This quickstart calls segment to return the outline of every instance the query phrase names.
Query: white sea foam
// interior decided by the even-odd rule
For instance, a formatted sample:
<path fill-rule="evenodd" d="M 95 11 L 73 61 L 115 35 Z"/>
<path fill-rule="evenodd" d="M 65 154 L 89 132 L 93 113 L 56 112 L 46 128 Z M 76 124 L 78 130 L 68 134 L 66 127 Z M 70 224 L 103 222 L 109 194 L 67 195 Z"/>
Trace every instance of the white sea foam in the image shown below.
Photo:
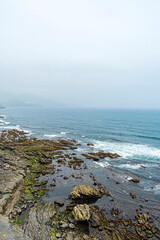
<path fill-rule="evenodd" d="M 103 167 L 107 168 L 110 164 L 107 162 L 95 162 L 96 164 L 102 167 Z"/>
<path fill-rule="evenodd" d="M 125 175 L 124 178 L 128 180 L 129 182 L 132 178 L 133 180 L 133 177 Z"/>
<path fill-rule="evenodd" d="M 94 146 L 96 149 L 100 149 L 106 151 L 114 152 L 119 154 L 120 155 L 124 158 L 126 158 L 136 156 L 144 156 L 149 157 L 160 158 L 160 149 L 152 147 L 145 145 L 136 144 L 115 142 L 110 142 L 98 141 L 100 140 L 94 141 L 93 139 Z"/>
<path fill-rule="evenodd" d="M 9 125 L 11 123 L 9 122 L 5 122 L 6 125 Z"/>
<path fill-rule="evenodd" d="M 23 129 L 18 125 L 14 126 L 1 126 L 0 129 L 5 130 L 15 130 L 13 129 L 17 130 L 22 131 L 27 134 L 31 135 L 33 133 L 29 130 L 25 130 Z"/>
<path fill-rule="evenodd" d="M 67 132 L 60 132 L 61 135 L 65 135 L 69 133 Z"/>
<path fill-rule="evenodd" d="M 21 130 L 19 125 L 15 125 L 17 126 L 1 126 L 0 129 L 5 129 L 10 130 L 14 129 L 17 130 Z"/>
<path fill-rule="evenodd" d="M 54 134 L 44 134 L 44 137 L 50 138 L 54 138 L 59 136 L 55 134 Z"/>
<path fill-rule="evenodd" d="M 23 132 L 29 135 L 31 135 L 33 133 L 29 130 L 22 130 Z"/>
<path fill-rule="evenodd" d="M 155 193 L 156 194 L 160 194 L 160 184 L 156 184 L 155 186 L 148 186 L 143 189 L 146 191 L 150 191 Z"/>
<path fill-rule="evenodd" d="M 7 121 L 0 120 L 0 124 L 7 125 L 11 123 L 9 122 L 5 122 Z"/>
<path fill-rule="evenodd" d="M 114 167 L 116 167 L 126 169 L 140 169 L 144 167 L 144 168 L 147 167 L 145 168 L 154 167 L 158 167 L 158 164 L 121 164 L 119 165 L 114 165 Z"/>
<path fill-rule="evenodd" d="M 85 150 L 81 148 L 76 148 L 78 149 L 74 149 L 78 152 L 83 152 Z"/>

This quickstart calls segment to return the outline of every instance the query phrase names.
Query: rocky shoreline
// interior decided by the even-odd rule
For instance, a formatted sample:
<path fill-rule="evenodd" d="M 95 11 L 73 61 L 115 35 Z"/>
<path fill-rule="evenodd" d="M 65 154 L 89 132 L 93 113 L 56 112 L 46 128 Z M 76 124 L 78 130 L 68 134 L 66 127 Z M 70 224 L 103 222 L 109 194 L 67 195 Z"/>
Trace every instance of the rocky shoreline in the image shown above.
<path fill-rule="evenodd" d="M 0 239 L 3 239 L 5 234 L 7 240 L 14 239 L 30 239 L 49 240 L 64 239 L 68 240 L 77 239 L 119 239 L 160 239 L 160 232 L 158 226 L 154 223 L 152 217 L 142 211 L 137 210 L 137 214 L 132 218 L 124 218 L 120 208 L 113 208 L 111 203 L 115 201 L 110 193 L 105 188 L 102 183 L 98 182 L 95 176 L 88 168 L 86 161 L 98 161 L 105 158 L 119 158 L 120 156 L 114 153 L 106 153 L 102 151 L 83 153 L 78 156 L 75 152 L 79 144 L 74 140 L 51 140 L 32 138 L 28 136 L 25 132 L 16 130 L 10 130 L 8 131 L 3 131 L 0 136 L 0 214 L 7 216 L 12 224 L 6 229 L 1 228 Z M 97 203 L 98 199 L 110 199 L 110 206 L 108 206 L 110 213 L 110 218 L 106 213 L 106 209 L 101 208 Z M 12 226 L 18 226 L 19 235 L 11 236 L 7 235 L 11 230 Z M 65 198 L 61 199 L 60 194 L 62 184 L 66 189 Z M 139 183 L 140 179 L 134 179 L 130 180 L 135 184 Z M 131 197 L 134 199 L 135 195 L 130 193 Z M 0 220 L 2 226 L 3 220 L 3 216 Z M 90 142 L 87 146 L 92 146 Z M 4 231 L 8 228 L 8 233 Z M 51 195 L 55 193 L 54 197 Z"/>

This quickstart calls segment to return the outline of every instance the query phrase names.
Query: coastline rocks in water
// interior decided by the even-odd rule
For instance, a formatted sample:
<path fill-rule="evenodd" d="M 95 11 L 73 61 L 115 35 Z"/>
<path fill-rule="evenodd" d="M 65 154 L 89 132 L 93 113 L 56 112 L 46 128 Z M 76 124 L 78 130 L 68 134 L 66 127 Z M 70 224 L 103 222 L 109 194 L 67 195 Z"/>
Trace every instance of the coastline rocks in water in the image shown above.
<path fill-rule="evenodd" d="M 86 204 L 82 204 L 75 206 L 72 212 L 73 215 L 75 220 L 78 221 L 88 221 L 90 218 L 89 206 Z"/>
<path fill-rule="evenodd" d="M 134 178 L 129 180 L 130 181 L 131 181 L 135 183 L 139 183 L 140 181 L 140 180 L 135 178 L 134 180 Z"/>
<path fill-rule="evenodd" d="M 118 155 L 120 154 L 107 152 L 102 151 L 98 151 L 100 152 L 96 153 L 97 156 L 103 159 L 107 157 L 111 158 L 112 159 L 116 159 L 122 156 Z"/>
<path fill-rule="evenodd" d="M 104 152 L 105 151 L 100 151 L 96 153 L 81 154 L 84 156 L 88 159 L 92 159 L 96 161 L 98 161 L 100 159 L 109 158 L 114 159 L 118 159 L 116 158 L 122 157 L 116 153 Z"/>
<path fill-rule="evenodd" d="M 87 143 L 87 146 L 94 146 L 94 144 L 92 143 Z"/>
<path fill-rule="evenodd" d="M 0 120 L 0 124 L 2 124 L 6 125 L 6 123 L 5 122 Z"/>
<path fill-rule="evenodd" d="M 146 169 L 147 167 L 143 165 L 142 166 L 141 164 L 140 169 Z"/>
<path fill-rule="evenodd" d="M 97 190 L 90 186 L 80 185 L 75 187 L 72 190 L 71 195 L 72 199 L 91 198 L 99 198 L 103 195 L 102 194 L 99 190 Z"/>
<path fill-rule="evenodd" d="M 81 154 L 84 156 L 88 159 L 93 159 L 95 161 L 99 161 L 99 157 L 90 153 L 91 154 Z"/>

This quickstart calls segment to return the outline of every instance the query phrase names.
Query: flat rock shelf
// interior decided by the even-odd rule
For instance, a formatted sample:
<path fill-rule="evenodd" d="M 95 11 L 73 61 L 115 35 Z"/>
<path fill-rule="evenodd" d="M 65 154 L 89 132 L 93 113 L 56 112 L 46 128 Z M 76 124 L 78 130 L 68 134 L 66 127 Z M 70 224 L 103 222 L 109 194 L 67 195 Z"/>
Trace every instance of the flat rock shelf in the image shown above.
<path fill-rule="evenodd" d="M 117 154 L 100 151 L 94 153 L 91 148 L 86 152 L 79 153 L 77 149 L 79 145 L 75 140 L 63 139 L 52 140 L 40 139 L 28 136 L 25 132 L 17 130 L 2 131 L 0 135 L 0 235 L 0 239 L 12 239 L 54 240 L 58 239 L 63 240 L 82 239 L 130 239 L 134 240 L 145 239 L 160 239 L 158 202 L 151 209 L 149 201 L 136 193 L 131 191 L 137 188 L 141 180 L 134 177 L 123 184 L 113 171 L 106 169 L 102 171 L 96 168 L 96 162 L 106 158 L 117 159 L 121 157 Z M 122 194 L 122 189 L 125 189 L 127 195 Z"/>

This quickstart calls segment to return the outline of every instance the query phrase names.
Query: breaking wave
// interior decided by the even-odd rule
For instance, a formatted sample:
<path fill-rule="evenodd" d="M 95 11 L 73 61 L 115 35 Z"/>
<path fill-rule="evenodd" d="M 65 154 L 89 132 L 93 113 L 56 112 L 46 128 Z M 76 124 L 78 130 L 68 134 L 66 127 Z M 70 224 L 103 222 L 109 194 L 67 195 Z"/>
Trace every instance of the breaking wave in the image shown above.
<path fill-rule="evenodd" d="M 114 165 L 114 167 L 115 167 L 126 169 L 139 169 L 144 168 L 155 167 L 159 167 L 158 164 L 122 164 L 118 165 Z"/>
<path fill-rule="evenodd" d="M 0 129 L 3 130 L 17 130 L 22 131 L 27 134 L 31 134 L 30 135 L 33 133 L 29 130 L 22 129 L 19 125 L 15 125 L 17 126 L 0 126 Z"/>
<path fill-rule="evenodd" d="M 49 138 L 55 138 L 59 136 L 56 134 L 44 134 L 44 137 Z"/>
<path fill-rule="evenodd" d="M 155 193 L 156 194 L 160 194 L 160 184 L 156 184 L 155 186 L 148 186 L 143 189 L 146 191 L 150 191 Z"/>
<path fill-rule="evenodd" d="M 69 133 L 67 132 L 60 132 L 61 135 L 65 135 Z"/>
<path fill-rule="evenodd" d="M 125 143 L 101 141 L 97 140 L 93 140 L 95 149 L 100 149 L 106 151 L 114 152 L 119 154 L 120 155 L 124 158 L 126 158 L 136 156 L 144 156 L 148 158 L 152 157 L 153 158 L 160 158 L 160 149 L 146 145 L 139 144 Z"/>
<path fill-rule="evenodd" d="M 9 122 L 5 122 L 7 121 L 0 120 L 0 124 L 7 125 L 11 123 Z"/>
<path fill-rule="evenodd" d="M 106 167 L 105 168 L 109 166 L 110 164 L 107 162 L 96 162 L 94 163 L 102 167 Z"/>

